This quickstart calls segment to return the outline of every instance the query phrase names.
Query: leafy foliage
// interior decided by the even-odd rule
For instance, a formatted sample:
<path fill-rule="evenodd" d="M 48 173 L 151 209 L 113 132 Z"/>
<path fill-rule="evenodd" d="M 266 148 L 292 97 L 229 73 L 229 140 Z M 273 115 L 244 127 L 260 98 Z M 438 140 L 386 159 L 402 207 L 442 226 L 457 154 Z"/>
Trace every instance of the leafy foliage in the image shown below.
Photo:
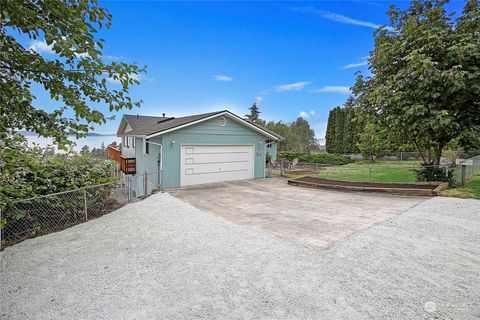
<path fill-rule="evenodd" d="M 375 48 L 371 53 L 369 60 L 371 76 L 364 78 L 360 73 L 353 91 L 363 112 L 377 124 L 393 133 L 389 138 L 402 137 L 415 146 L 418 151 L 423 153 L 423 163 L 428 164 L 439 164 L 443 149 L 452 139 L 458 139 L 460 147 L 471 148 L 480 145 L 480 3 L 476 0 L 467 0 L 462 13 L 455 21 L 445 10 L 446 0 L 414 0 L 406 11 L 393 7 L 389 10 L 390 21 L 389 28 L 381 28 L 375 32 Z"/>
<path fill-rule="evenodd" d="M 376 126 L 371 123 L 367 123 L 361 135 L 360 136 L 360 140 L 357 145 L 362 154 L 368 156 L 372 162 L 376 157 L 380 156 L 390 150 L 386 130 L 380 127 L 381 126 Z"/>
<path fill-rule="evenodd" d="M 91 106 L 93 104 L 107 105 L 110 111 L 139 106 L 140 102 L 133 102 L 129 95 L 131 85 L 138 84 L 139 75 L 146 70 L 134 64 L 119 62 L 106 63 L 102 58 L 103 39 L 96 39 L 95 35 L 101 27 L 110 28 L 112 16 L 107 10 L 99 6 L 97 0 L 27 0 L 23 1 L 3 0 L 0 5 L 0 139 L 5 139 L 11 134 L 19 130 L 27 130 L 35 132 L 44 137 L 52 137 L 56 143 L 62 146 L 68 142 L 68 135 L 84 136 L 91 128 L 91 124 L 102 124 L 107 120 L 102 113 Z M 55 59 L 48 60 L 38 53 L 21 45 L 19 39 L 23 38 L 44 41 L 54 53 Z M 36 102 L 31 90 L 34 85 L 44 89 L 56 103 L 57 109 L 49 113 L 40 106 L 35 106 Z M 108 77 L 120 83 L 120 89 L 111 89 L 107 82 Z"/>
<path fill-rule="evenodd" d="M 317 145 L 317 140 L 315 139 L 315 135 L 314 131 L 310 126 L 307 120 L 299 117 L 297 120 L 291 123 L 286 123 L 282 121 L 276 122 L 271 121 L 265 124 L 266 128 L 284 137 L 284 140 L 280 142 L 279 146 L 279 150 L 292 150 L 300 152 L 308 152 L 315 149 Z"/>
<path fill-rule="evenodd" d="M 342 165 L 354 162 L 354 161 L 347 157 L 331 154 L 322 153 L 322 154 L 309 153 L 305 153 L 292 151 L 282 151 L 278 153 L 278 159 L 283 159 L 291 161 L 296 158 L 301 162 L 314 163 L 329 165 Z"/>
<path fill-rule="evenodd" d="M 111 173 L 114 165 L 111 161 L 91 157 L 87 155 L 65 154 L 45 155 L 43 149 L 36 147 L 30 148 L 23 136 L 16 135 L 11 139 L 0 141 L 0 202 L 4 203 L 11 200 L 27 198 L 59 192 L 112 181 Z"/>
<path fill-rule="evenodd" d="M 449 168 L 447 169 L 443 167 L 433 166 L 427 166 L 420 169 L 414 169 L 413 171 L 416 177 L 417 181 L 421 182 L 438 181 L 449 182 L 449 187 L 454 187 L 455 185 L 454 168 Z"/>

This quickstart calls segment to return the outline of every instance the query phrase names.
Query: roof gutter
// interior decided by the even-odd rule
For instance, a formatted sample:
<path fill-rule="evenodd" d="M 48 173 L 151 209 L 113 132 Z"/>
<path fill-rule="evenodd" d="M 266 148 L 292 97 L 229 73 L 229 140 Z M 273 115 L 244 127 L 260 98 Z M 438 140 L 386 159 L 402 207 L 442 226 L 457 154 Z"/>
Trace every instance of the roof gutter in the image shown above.
<path fill-rule="evenodd" d="M 166 133 L 184 128 L 204 121 L 209 120 L 222 115 L 226 115 L 239 121 L 248 127 L 258 132 L 260 132 L 264 135 L 277 141 L 282 141 L 278 137 L 256 126 L 228 111 L 223 111 L 213 115 L 194 121 L 178 126 L 165 130 L 145 136 L 146 139 L 149 139 L 153 137 L 161 135 Z"/>

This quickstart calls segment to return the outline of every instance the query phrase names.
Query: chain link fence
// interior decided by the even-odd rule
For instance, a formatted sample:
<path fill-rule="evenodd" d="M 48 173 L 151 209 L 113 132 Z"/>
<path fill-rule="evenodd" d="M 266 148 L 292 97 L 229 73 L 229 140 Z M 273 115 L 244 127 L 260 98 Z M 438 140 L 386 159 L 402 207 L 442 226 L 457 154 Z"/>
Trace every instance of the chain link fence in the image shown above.
<path fill-rule="evenodd" d="M 97 185 L 69 191 L 61 192 L 33 198 L 14 201 L 9 202 L 0 206 L 1 221 L 5 222 L 0 231 L 1 248 L 38 236 L 65 229 L 74 225 L 85 222 L 111 212 L 121 207 L 130 201 L 128 179 L 123 179 L 119 181 Z"/>
<path fill-rule="evenodd" d="M 449 165 L 420 166 L 420 161 L 417 166 L 409 163 L 403 165 L 391 164 L 393 165 L 370 164 L 366 163 L 346 165 L 337 165 L 299 162 L 293 161 L 281 160 L 272 165 L 270 170 L 277 175 L 285 175 L 289 176 L 302 175 L 312 175 L 328 179 L 350 181 L 374 183 L 412 183 L 417 182 L 417 177 L 415 172 L 422 168 L 437 168 L 439 176 L 452 176 L 451 170 L 455 166 Z M 456 169 L 454 178 L 459 184 L 460 178 Z"/>

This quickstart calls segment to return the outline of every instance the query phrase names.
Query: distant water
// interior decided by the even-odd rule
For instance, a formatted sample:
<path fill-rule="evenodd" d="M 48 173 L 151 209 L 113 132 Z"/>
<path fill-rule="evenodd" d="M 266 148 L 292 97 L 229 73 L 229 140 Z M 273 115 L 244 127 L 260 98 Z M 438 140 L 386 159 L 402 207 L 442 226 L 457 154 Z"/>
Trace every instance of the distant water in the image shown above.
<path fill-rule="evenodd" d="M 105 147 L 109 144 L 116 141 L 118 145 L 121 141 L 121 138 L 119 138 L 114 135 L 96 135 L 92 136 L 88 136 L 84 138 L 80 139 L 75 139 L 73 136 L 69 139 L 77 144 L 72 148 L 78 152 L 84 145 L 88 145 L 90 149 L 96 148 L 100 148 L 103 141 Z M 44 138 L 28 134 L 24 136 L 26 137 L 30 146 L 32 146 L 35 144 L 41 147 L 45 147 L 48 145 L 53 145 L 53 140 L 49 138 Z M 59 148 L 55 147 L 56 151 Z"/>

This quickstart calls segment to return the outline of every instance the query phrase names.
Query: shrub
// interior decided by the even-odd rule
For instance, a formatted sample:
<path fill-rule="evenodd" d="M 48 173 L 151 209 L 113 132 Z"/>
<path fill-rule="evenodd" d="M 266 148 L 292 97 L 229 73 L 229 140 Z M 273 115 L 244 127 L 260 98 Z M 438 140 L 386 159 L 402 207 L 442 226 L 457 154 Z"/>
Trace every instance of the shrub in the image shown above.
<path fill-rule="evenodd" d="M 291 161 L 296 158 L 297 158 L 299 162 L 303 162 L 323 164 L 328 165 L 343 165 L 354 162 L 353 160 L 347 157 L 337 155 L 333 154 L 324 153 L 320 154 L 304 153 L 292 151 L 280 151 L 277 158 Z"/>
<path fill-rule="evenodd" d="M 423 167 L 419 169 L 414 169 L 412 170 L 414 173 L 418 182 L 432 182 L 436 181 L 443 182 L 448 182 L 450 187 L 454 187 L 455 183 L 454 174 L 454 169 L 452 168 L 445 169 L 445 167 L 431 166 Z"/>

